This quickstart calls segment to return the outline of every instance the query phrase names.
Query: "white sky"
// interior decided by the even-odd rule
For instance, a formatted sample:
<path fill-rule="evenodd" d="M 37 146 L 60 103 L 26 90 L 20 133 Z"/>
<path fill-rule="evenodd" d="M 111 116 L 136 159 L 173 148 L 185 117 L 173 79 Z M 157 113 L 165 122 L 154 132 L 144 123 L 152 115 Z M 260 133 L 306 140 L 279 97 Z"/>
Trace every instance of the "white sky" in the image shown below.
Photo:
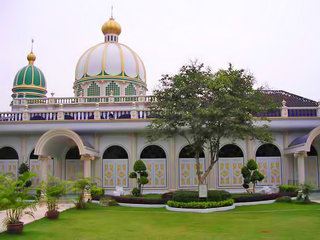
<path fill-rule="evenodd" d="M 226 67 L 230 61 L 237 68 L 244 68 L 250 70 L 256 78 L 259 85 L 267 85 L 273 89 L 282 89 L 315 100 L 319 100 L 320 52 L 320 1 L 302 0 L 220 0 L 194 1 L 188 0 L 162 1 L 140 0 L 109 0 L 1 0 L 0 17 L 0 27 L 1 31 L 0 46 L 1 94 L 0 111 L 8 111 L 11 98 L 11 90 L 15 74 L 19 69 L 27 64 L 26 56 L 30 51 L 31 38 L 35 39 L 34 49 L 37 59 L 35 63 L 44 73 L 48 87 L 48 93 L 55 92 L 57 96 L 73 96 L 72 88 L 76 63 L 85 50 L 104 40 L 100 27 L 110 16 L 110 7 L 114 5 L 114 18 L 122 25 L 122 32 L 119 38 L 119 42 L 126 44 L 138 53 L 146 65 L 148 89 L 152 91 L 163 73 L 176 73 L 181 66 L 191 60 L 198 59 L 215 70 Z"/>

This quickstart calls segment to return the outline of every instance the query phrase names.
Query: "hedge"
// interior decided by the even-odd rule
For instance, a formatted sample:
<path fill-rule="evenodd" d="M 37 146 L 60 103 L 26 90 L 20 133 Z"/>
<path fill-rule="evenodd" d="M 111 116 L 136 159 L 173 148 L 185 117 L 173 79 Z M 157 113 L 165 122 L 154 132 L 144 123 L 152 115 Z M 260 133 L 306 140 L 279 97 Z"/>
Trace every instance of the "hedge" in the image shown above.
<path fill-rule="evenodd" d="M 286 193 L 297 193 L 299 189 L 299 187 L 298 186 L 288 185 L 280 185 L 279 188 L 279 192 Z"/>
<path fill-rule="evenodd" d="M 91 198 L 94 200 L 100 200 L 100 198 L 104 196 L 104 189 L 102 188 L 93 188 L 95 189 L 91 189 Z"/>
<path fill-rule="evenodd" d="M 165 204 L 167 201 L 163 199 L 151 199 L 140 197 L 116 196 L 112 196 L 113 199 L 120 203 L 124 203 L 141 204 Z"/>
<path fill-rule="evenodd" d="M 199 202 L 199 194 L 198 191 L 188 191 L 181 190 L 173 192 L 172 197 L 172 200 L 177 202 Z M 205 201 L 204 199 L 203 201 L 214 202 L 223 201 L 231 198 L 231 194 L 229 192 L 222 190 L 209 190 L 208 193 L 208 197 Z M 169 194 L 165 196 L 167 197 L 171 196 Z M 171 199 L 167 198 L 167 200 L 171 200 Z M 200 198 L 200 200 L 201 202 L 202 200 Z"/>
<path fill-rule="evenodd" d="M 263 201 L 272 200 L 285 196 L 294 197 L 298 195 L 296 193 L 292 193 L 286 192 L 288 193 L 281 193 L 265 194 L 261 194 L 257 193 L 251 194 L 247 193 L 243 194 L 232 194 L 232 197 L 236 203 L 241 202 L 246 202 Z"/>
<path fill-rule="evenodd" d="M 180 208 L 185 208 L 200 209 L 213 208 L 224 207 L 233 205 L 234 202 L 233 199 L 226 199 L 228 200 L 220 201 L 216 201 L 202 202 L 182 202 L 172 201 L 168 201 L 167 204 L 169 207 Z"/>

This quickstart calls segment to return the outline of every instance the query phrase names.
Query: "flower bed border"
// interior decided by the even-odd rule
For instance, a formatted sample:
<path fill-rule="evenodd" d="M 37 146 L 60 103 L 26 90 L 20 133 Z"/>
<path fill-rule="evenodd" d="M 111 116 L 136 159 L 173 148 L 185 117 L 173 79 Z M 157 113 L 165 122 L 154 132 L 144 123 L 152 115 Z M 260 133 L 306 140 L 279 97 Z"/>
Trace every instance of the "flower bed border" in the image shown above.
<path fill-rule="evenodd" d="M 231 210 L 235 208 L 235 204 L 232 204 L 234 205 L 224 207 L 208 208 L 203 209 L 187 208 L 178 208 L 170 207 L 167 205 L 165 205 L 166 209 L 170 211 L 179 212 L 186 212 L 203 213 L 210 213 L 215 212 L 226 211 Z"/>
<path fill-rule="evenodd" d="M 143 204 L 127 203 L 122 203 L 118 202 L 119 207 L 120 206 L 129 207 L 144 208 L 163 208 L 167 205 L 163 204 Z"/>

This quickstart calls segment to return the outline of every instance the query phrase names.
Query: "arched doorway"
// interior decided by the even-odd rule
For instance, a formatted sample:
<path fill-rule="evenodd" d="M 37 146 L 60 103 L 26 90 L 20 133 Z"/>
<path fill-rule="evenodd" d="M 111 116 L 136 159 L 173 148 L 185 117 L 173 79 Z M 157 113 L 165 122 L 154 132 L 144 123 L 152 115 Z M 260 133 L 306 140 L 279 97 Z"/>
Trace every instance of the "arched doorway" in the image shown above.
<path fill-rule="evenodd" d="M 103 166 L 102 170 L 103 180 L 103 187 L 106 188 L 114 188 L 117 186 L 128 187 L 128 155 L 125 149 L 119 146 L 114 145 L 109 147 L 104 151 L 103 156 Z"/>
<path fill-rule="evenodd" d="M 260 183 L 257 185 L 270 185 L 268 186 L 276 185 L 280 185 L 281 183 L 281 155 L 280 151 L 276 145 L 268 143 L 270 144 L 264 144 L 259 147 L 256 152 L 256 163 L 257 161 L 259 171 L 265 176 L 264 180 Z"/>
<path fill-rule="evenodd" d="M 198 179 L 196 170 L 196 164 L 195 153 L 190 145 L 188 145 L 183 148 L 182 149 L 179 154 L 179 186 L 182 187 L 194 187 L 198 186 Z M 203 150 L 199 155 L 200 167 L 200 171 L 204 172 L 205 166 L 205 156 Z"/>
<path fill-rule="evenodd" d="M 146 147 L 142 150 L 142 151 L 140 155 L 141 161 L 142 159 L 145 163 L 147 168 L 148 174 L 149 183 L 144 187 L 149 188 L 165 188 L 167 183 L 166 157 L 165 151 L 159 146 L 155 145 L 151 145 Z"/>
<path fill-rule="evenodd" d="M 219 186 L 227 187 L 228 186 L 241 186 L 243 182 L 241 171 L 243 164 L 244 159 L 242 150 L 237 145 L 233 144 L 228 144 L 223 146 L 220 150 L 218 154 L 218 162 L 219 182 Z"/>
<path fill-rule="evenodd" d="M 74 181 L 78 179 L 83 177 L 83 170 L 84 166 L 83 165 L 83 161 L 80 160 L 81 156 L 80 156 L 78 147 L 76 146 L 72 147 L 67 151 L 65 158 L 66 166 L 66 168 L 65 166 L 66 172 L 66 180 L 69 181 Z"/>
<path fill-rule="evenodd" d="M 32 178 L 32 186 L 37 186 L 40 184 L 41 178 L 41 161 L 38 160 L 38 156 L 34 155 L 34 150 L 30 153 L 29 158 L 29 166 L 30 172 L 38 174 L 37 175 L 37 176 Z M 54 175 L 53 158 L 48 164 L 48 174 L 53 175 Z"/>
<path fill-rule="evenodd" d="M 318 155 L 316 150 L 314 146 L 311 145 L 310 151 L 308 152 L 307 153 L 307 157 L 305 163 L 305 170 L 306 182 L 313 188 L 318 189 L 319 184 L 318 181 Z"/>
<path fill-rule="evenodd" d="M 2 147 L 0 150 L 0 173 L 8 173 L 12 174 L 16 179 L 18 171 L 18 166 L 19 158 L 17 153 L 15 149 L 11 147 Z"/>

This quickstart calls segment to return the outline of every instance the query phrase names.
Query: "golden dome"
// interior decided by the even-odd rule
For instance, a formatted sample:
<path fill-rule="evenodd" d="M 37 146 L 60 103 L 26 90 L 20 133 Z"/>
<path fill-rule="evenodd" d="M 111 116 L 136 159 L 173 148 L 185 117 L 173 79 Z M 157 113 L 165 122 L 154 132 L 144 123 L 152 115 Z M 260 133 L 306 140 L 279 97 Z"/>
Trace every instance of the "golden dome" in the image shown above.
<path fill-rule="evenodd" d="M 107 34 L 113 34 L 120 35 L 121 31 L 121 27 L 120 24 L 115 21 L 113 17 L 111 17 L 107 22 L 103 24 L 102 29 L 102 31 L 104 35 Z"/>
<path fill-rule="evenodd" d="M 27 56 L 27 60 L 29 61 L 29 65 L 32 65 L 36 59 L 36 57 L 34 53 L 32 52 L 30 52 Z"/>

